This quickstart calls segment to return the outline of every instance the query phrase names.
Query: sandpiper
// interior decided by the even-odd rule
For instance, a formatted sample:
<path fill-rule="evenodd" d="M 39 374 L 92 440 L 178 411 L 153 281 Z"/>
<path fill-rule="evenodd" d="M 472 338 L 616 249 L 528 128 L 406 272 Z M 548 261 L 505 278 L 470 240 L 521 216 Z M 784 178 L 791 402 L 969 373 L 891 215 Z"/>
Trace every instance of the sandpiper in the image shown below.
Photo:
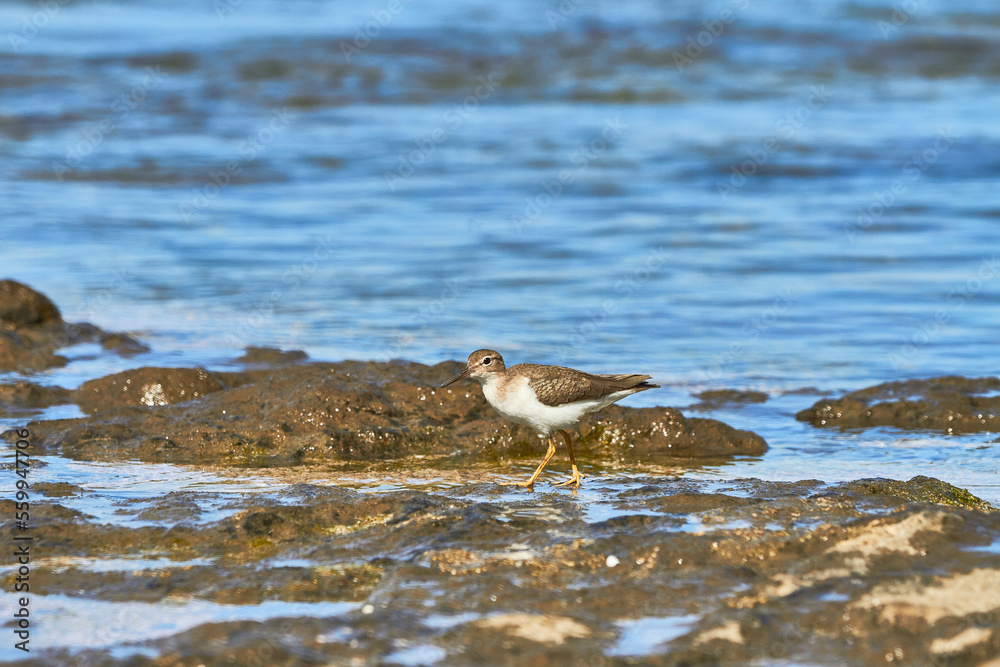
<path fill-rule="evenodd" d="M 582 477 L 576 465 L 570 434 L 564 429 L 578 422 L 585 414 L 597 411 L 629 395 L 660 386 L 646 381 L 652 376 L 637 374 L 605 375 L 593 374 L 565 367 L 535 364 L 519 364 L 507 369 L 501 355 L 494 350 L 482 349 L 474 352 L 468 358 L 467 367 L 443 385 L 445 387 L 462 379 L 470 378 L 482 384 L 484 396 L 493 408 L 504 418 L 534 428 L 547 438 L 548 450 L 539 466 L 527 481 L 513 484 L 530 488 L 555 452 L 555 444 L 551 434 L 558 431 L 566 441 L 572 468 L 571 478 L 554 486 L 580 486 Z"/>

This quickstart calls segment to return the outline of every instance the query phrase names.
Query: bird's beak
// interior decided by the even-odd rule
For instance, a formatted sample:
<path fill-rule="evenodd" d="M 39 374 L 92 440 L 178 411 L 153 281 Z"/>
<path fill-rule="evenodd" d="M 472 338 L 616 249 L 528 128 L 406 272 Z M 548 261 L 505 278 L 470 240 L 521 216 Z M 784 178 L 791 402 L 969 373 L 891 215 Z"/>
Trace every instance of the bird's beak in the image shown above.
<path fill-rule="evenodd" d="M 441 385 L 441 389 L 442 388 L 446 387 L 460 380 L 470 377 L 471 370 L 467 367 L 464 369 L 448 381 Z"/>

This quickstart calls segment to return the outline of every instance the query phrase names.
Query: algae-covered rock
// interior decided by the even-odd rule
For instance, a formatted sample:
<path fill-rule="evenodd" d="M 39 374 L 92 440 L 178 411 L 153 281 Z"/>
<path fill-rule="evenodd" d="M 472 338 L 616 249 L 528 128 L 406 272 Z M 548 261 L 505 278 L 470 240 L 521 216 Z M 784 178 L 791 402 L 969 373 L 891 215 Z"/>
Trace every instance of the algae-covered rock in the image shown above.
<path fill-rule="evenodd" d="M 143 367 L 84 382 L 74 394 L 74 401 L 86 412 L 95 413 L 123 406 L 160 406 L 194 400 L 213 392 L 223 390 L 223 385 L 215 375 L 201 368 L 163 368 Z"/>
<path fill-rule="evenodd" d="M 945 376 L 934 378 L 885 383 L 849 393 L 838 399 L 823 399 L 796 414 L 796 418 L 819 427 L 860 428 L 879 426 L 892 426 L 903 429 L 930 429 L 954 433 L 964 433 L 1000 430 L 1000 377 L 967 378 L 959 376 Z"/>
<path fill-rule="evenodd" d="M 920 502 L 928 502 L 990 512 L 997 509 L 966 490 L 934 478 L 918 475 L 907 481 L 900 481 L 881 478 L 863 479 L 845 484 L 848 489 L 862 490 L 868 493 L 896 497 L 906 500 Z"/>
<path fill-rule="evenodd" d="M 0 280 L 0 371 L 32 372 L 66 365 L 69 359 L 57 353 L 59 349 L 82 343 L 98 343 L 110 351 L 126 356 L 147 351 L 148 347 L 123 334 L 108 333 L 89 323 L 69 323 L 64 321 L 57 306 L 46 296 L 28 286 L 13 280 Z"/>
<path fill-rule="evenodd" d="M 680 411 L 673 408 L 657 408 L 629 409 L 616 406 L 584 421 L 580 427 L 580 442 L 584 451 L 615 461 L 634 462 L 680 458 L 719 457 L 737 455 L 760 456 L 767 450 L 766 441 L 756 433 L 737 429 L 717 420 L 685 417 Z"/>
<path fill-rule="evenodd" d="M 452 362 L 431 366 L 406 362 L 346 362 L 334 363 L 294 363 L 230 373 L 188 369 L 139 368 L 84 383 L 74 394 L 79 405 L 95 417 L 32 423 L 38 446 L 59 449 L 68 457 L 95 459 L 136 458 L 144 461 L 264 466 L 326 462 L 371 463 L 425 456 L 446 457 L 454 461 L 491 461 L 499 464 L 518 458 L 537 460 L 544 453 L 545 443 L 529 428 L 503 421 L 487 403 L 478 386 L 438 388 L 458 364 Z M 684 417 L 677 409 L 609 407 L 597 415 L 589 415 L 578 425 L 581 458 L 599 462 L 653 463 L 670 460 L 762 454 L 768 446 L 759 435 L 733 428 L 717 420 Z"/>
<path fill-rule="evenodd" d="M 34 548 L 46 555 L 32 567 L 32 592 L 45 599 L 134 605 L 155 604 L 160 623 L 213 602 L 250 608 L 252 621 L 205 620 L 195 627 L 145 639 L 141 660 L 121 641 L 68 652 L 33 645 L 32 664 L 89 665 L 183 664 L 226 665 L 264 657 L 272 664 L 341 664 L 544 665 L 731 665 L 798 664 L 865 665 L 895 663 L 980 667 L 1000 656 L 1000 567 L 995 550 L 1000 541 L 1000 514 L 947 504 L 966 493 L 930 477 L 895 483 L 884 480 L 858 480 L 844 484 L 653 477 L 600 478 L 582 495 L 568 490 L 535 494 L 486 483 L 439 487 L 431 470 L 420 489 L 367 493 L 343 488 L 351 477 L 316 469 L 315 478 L 333 486 L 277 483 L 279 489 L 245 494 L 186 491 L 120 505 L 115 525 L 64 506 L 72 497 L 33 502 Z M 1 531 L 11 528 L 13 501 L 0 498 Z M 259 618 L 256 609 L 290 603 L 294 612 Z M 0 583 L 9 588 L 17 575 L 13 570 Z M 233 606 L 225 612 L 230 619 L 242 610 Z"/>

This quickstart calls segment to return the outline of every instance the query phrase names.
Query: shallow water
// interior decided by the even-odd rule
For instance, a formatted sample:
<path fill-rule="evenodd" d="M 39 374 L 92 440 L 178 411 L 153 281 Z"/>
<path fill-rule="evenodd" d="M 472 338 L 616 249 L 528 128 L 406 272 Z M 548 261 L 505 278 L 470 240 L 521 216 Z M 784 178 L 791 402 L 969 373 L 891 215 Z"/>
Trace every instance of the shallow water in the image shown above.
<path fill-rule="evenodd" d="M 384 20 L 386 3 L 254 2 L 170 5 L 107 2 L 64 4 L 42 21 L 36 3 L 0 4 L 0 253 L 5 274 L 49 294 L 67 318 L 135 334 L 153 351 L 124 360 L 87 344 L 68 349 L 69 365 L 32 378 L 67 387 L 129 367 L 202 365 L 221 370 L 249 344 L 305 349 L 315 359 L 461 359 L 477 347 L 496 347 L 508 360 L 566 364 L 594 371 L 643 371 L 665 386 L 628 399 L 629 405 L 690 405 L 699 390 L 723 387 L 766 391 L 770 401 L 706 414 L 764 435 L 772 449 L 764 456 L 674 471 L 698 479 L 723 480 L 752 476 L 770 480 L 938 477 L 1000 504 L 995 435 L 821 431 L 792 418 L 818 398 L 897 378 L 996 373 L 995 327 L 1000 315 L 999 105 L 1000 20 L 992 7 L 977 2 L 921 3 L 909 14 L 872 0 L 827 3 L 807 10 L 788 2 L 579 3 L 560 15 L 557 3 L 421 3 Z M 267 473 L 239 480 L 176 466 L 82 463 L 47 457 L 33 480 L 78 483 L 89 496 L 60 500 L 110 521 L 141 521 L 116 511 L 176 490 L 236 493 L 276 488 Z M 585 488 L 578 497 L 590 521 L 613 514 L 613 507 Z M 433 647 L 413 646 L 391 656 L 400 665 L 434 660 Z M 81 416 L 74 406 L 46 410 L 49 419 Z M 585 469 L 593 478 L 634 472 Z M 372 480 L 372 493 L 401 487 Z M 225 510 L 204 507 L 202 521 Z"/>

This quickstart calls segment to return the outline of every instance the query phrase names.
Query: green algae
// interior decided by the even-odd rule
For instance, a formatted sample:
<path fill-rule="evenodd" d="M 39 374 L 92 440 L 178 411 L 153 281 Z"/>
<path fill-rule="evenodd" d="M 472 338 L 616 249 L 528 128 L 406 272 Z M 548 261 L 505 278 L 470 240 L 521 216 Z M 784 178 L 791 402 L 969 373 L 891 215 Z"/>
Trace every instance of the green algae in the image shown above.
<path fill-rule="evenodd" d="M 919 475 L 907 481 L 894 480 L 879 478 L 857 480 L 846 484 L 847 488 L 854 490 L 862 490 L 872 494 L 898 497 L 909 501 L 926 502 L 988 512 L 996 511 L 996 507 L 965 490 L 938 479 Z"/>

